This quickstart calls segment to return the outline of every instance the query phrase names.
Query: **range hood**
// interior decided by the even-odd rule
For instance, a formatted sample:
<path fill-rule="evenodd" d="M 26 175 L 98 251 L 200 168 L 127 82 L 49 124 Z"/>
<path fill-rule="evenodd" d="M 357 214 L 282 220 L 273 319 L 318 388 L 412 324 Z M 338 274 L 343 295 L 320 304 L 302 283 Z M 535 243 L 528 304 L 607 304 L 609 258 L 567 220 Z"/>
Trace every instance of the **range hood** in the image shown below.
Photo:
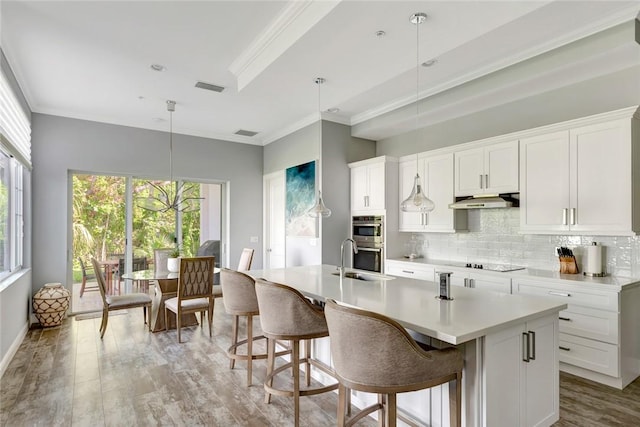
<path fill-rule="evenodd" d="M 479 209 L 504 208 L 517 207 L 519 200 L 509 195 L 499 195 L 495 194 L 491 195 L 475 196 L 456 201 L 455 203 L 449 204 L 449 209 Z"/>

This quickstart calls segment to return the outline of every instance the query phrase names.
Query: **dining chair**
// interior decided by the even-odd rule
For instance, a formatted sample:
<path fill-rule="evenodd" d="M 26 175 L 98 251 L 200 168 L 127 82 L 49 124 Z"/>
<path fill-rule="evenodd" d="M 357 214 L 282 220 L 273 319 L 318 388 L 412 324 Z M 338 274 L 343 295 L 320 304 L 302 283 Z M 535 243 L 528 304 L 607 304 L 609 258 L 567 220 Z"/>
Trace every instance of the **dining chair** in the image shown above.
<path fill-rule="evenodd" d="M 330 348 L 336 376 L 339 380 L 337 426 L 351 426 L 365 416 L 375 411 L 380 411 L 378 418 L 384 426 L 395 427 L 397 417 L 411 425 L 410 421 L 398 413 L 396 402 L 398 393 L 411 392 L 449 383 L 450 425 L 460 427 L 461 423 L 461 399 L 463 360 L 462 352 L 455 348 L 426 351 L 422 349 L 399 323 L 383 315 L 368 311 L 340 305 L 331 299 L 326 299 L 325 314 L 330 340 Z M 347 403 L 350 390 L 378 394 L 378 402 L 363 409 L 347 421 Z"/>
<path fill-rule="evenodd" d="M 254 249 L 248 248 L 244 248 L 241 255 L 237 269 L 237 271 L 246 271 L 250 270 L 254 253 Z"/>
<path fill-rule="evenodd" d="M 85 291 L 99 291 L 97 283 L 95 285 L 87 286 L 87 282 L 94 280 L 96 280 L 96 276 L 95 271 L 92 267 L 88 269 L 81 258 L 78 258 L 81 267 L 82 277 L 82 281 L 80 291 L 80 297 L 82 297 Z"/>
<path fill-rule="evenodd" d="M 103 303 L 102 320 L 100 328 L 100 338 L 102 339 L 106 331 L 108 322 L 109 312 L 118 310 L 142 307 L 145 321 L 151 332 L 151 312 L 152 300 L 148 294 L 142 293 L 134 293 L 122 295 L 107 295 L 106 288 L 105 279 L 99 265 L 98 261 L 92 257 L 92 263 L 96 276 Z"/>
<path fill-rule="evenodd" d="M 181 343 L 181 320 L 183 314 L 194 313 L 201 313 L 201 328 L 204 321 L 204 314 L 207 313 L 209 328 L 209 334 L 212 338 L 212 327 L 215 297 L 214 294 L 214 269 L 215 257 L 196 257 L 194 258 L 180 258 L 180 264 L 178 280 L 177 296 L 169 299 L 165 301 L 165 325 L 169 325 L 168 318 L 168 312 L 171 311 L 176 315 L 176 319 L 178 342 Z M 219 290 L 219 296 L 223 295 Z"/>

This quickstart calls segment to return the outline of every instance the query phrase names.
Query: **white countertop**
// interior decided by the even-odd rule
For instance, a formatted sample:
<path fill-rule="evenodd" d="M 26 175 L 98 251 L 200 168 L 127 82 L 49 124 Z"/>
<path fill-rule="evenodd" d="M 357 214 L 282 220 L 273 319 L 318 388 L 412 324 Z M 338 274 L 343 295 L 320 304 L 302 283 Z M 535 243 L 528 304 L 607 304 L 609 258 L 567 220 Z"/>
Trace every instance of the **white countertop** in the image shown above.
<path fill-rule="evenodd" d="M 246 272 L 254 278 L 260 278 L 294 287 L 306 296 L 322 301 L 328 298 L 361 308 L 383 314 L 394 319 L 407 328 L 423 334 L 455 345 L 475 339 L 509 326 L 563 310 L 567 305 L 543 298 L 520 295 L 512 295 L 455 286 L 451 286 L 452 301 L 444 301 L 437 298 L 438 292 L 437 283 L 399 277 L 388 280 L 365 281 L 338 277 L 332 273 L 336 272 L 336 266 L 326 265 L 316 265 L 265 270 L 253 270 Z"/>
<path fill-rule="evenodd" d="M 633 278 L 618 276 L 590 277 L 582 274 L 561 274 L 556 271 L 526 268 L 526 269 L 507 272 L 497 272 L 493 271 L 451 266 L 447 265 L 450 261 L 421 258 L 414 259 L 402 258 L 388 259 L 391 261 L 407 263 L 416 265 L 426 265 L 450 269 L 456 271 L 466 271 L 476 273 L 495 275 L 506 277 L 528 279 L 540 279 L 548 281 L 563 282 L 569 284 L 577 284 L 601 289 L 618 290 L 629 289 L 640 286 L 640 278 Z"/>

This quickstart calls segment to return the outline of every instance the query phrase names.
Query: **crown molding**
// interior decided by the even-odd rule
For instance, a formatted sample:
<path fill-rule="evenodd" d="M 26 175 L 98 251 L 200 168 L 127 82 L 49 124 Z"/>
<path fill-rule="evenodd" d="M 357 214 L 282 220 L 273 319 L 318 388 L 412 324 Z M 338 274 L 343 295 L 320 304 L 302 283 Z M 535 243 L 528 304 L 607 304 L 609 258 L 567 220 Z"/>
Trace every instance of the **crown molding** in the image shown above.
<path fill-rule="evenodd" d="M 309 1 L 290 1 L 282 11 L 229 66 L 229 71 L 236 76 L 238 92 L 245 87 L 323 18 L 335 7 L 339 4 L 341 0 L 313 0 Z"/>

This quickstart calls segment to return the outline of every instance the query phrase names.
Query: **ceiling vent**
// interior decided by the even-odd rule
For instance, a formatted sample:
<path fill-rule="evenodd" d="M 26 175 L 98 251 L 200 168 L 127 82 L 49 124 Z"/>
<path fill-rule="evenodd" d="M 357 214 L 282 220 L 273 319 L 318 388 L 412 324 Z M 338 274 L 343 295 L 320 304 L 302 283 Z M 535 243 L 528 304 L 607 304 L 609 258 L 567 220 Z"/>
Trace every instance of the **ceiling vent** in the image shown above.
<path fill-rule="evenodd" d="M 211 84 L 199 81 L 195 83 L 195 87 L 220 93 L 220 92 L 224 91 L 224 87 Z"/>
<path fill-rule="evenodd" d="M 255 136 L 258 132 L 250 131 L 241 129 L 235 132 L 236 135 L 251 137 Z"/>

